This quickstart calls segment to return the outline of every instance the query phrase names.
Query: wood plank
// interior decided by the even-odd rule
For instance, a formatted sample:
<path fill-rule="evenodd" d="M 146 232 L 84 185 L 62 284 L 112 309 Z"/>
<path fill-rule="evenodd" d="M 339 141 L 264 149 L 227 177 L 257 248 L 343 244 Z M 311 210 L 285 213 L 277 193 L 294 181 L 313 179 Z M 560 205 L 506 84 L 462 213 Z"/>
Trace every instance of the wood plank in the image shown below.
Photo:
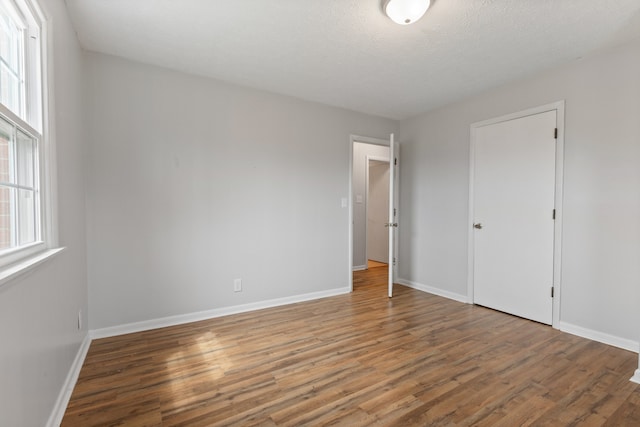
<path fill-rule="evenodd" d="M 63 420 L 62 426 L 241 426 L 314 425 L 377 426 L 448 425 L 473 426 L 580 425 L 615 426 L 640 425 L 640 387 L 628 381 L 637 366 L 637 354 L 559 332 L 544 325 L 472 305 L 463 304 L 398 285 L 392 300 L 386 297 L 387 267 L 379 267 L 354 273 L 354 292 L 350 294 L 93 341 Z"/>

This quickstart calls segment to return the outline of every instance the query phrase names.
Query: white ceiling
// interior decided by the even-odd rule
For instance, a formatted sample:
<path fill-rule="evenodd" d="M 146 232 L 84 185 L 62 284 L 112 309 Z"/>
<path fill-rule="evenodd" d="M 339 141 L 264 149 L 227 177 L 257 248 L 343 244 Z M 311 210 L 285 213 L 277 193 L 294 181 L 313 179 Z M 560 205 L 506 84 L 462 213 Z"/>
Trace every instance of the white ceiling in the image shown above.
<path fill-rule="evenodd" d="M 331 105 L 396 119 L 408 118 L 510 81 L 520 79 L 565 62 L 573 61 L 590 53 L 640 37 L 640 0 L 436 0 L 421 21 L 409 26 L 396 25 L 382 13 L 382 0 L 66 0 L 82 46 L 86 49 Z"/>

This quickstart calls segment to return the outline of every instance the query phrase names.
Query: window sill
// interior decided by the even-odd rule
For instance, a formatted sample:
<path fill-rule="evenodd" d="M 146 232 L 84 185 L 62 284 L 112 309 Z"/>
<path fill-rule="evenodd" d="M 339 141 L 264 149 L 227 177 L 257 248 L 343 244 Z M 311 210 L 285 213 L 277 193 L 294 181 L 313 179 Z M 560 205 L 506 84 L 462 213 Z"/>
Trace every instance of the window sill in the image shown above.
<path fill-rule="evenodd" d="M 7 285 L 7 283 L 19 276 L 27 272 L 64 250 L 64 246 L 59 248 L 49 249 L 27 258 L 0 270 L 0 289 Z"/>

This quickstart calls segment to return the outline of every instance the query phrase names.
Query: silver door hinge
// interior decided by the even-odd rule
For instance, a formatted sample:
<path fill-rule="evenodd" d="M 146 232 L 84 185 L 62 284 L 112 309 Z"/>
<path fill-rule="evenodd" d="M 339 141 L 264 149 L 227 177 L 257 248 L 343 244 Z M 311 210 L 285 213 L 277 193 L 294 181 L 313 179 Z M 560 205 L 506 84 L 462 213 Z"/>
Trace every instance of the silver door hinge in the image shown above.
<path fill-rule="evenodd" d="M 557 139 L 558 137 L 558 128 L 555 128 L 554 131 L 554 139 Z"/>
<path fill-rule="evenodd" d="M 394 165 L 397 165 L 397 158 L 394 158 Z"/>
<path fill-rule="evenodd" d="M 554 287 L 551 287 L 551 296 L 553 299 L 554 295 Z"/>
<path fill-rule="evenodd" d="M 396 207 L 395 209 L 394 207 L 393 212 L 394 218 L 396 215 Z"/>
<path fill-rule="evenodd" d="M 552 219 L 555 220 L 556 218 L 556 209 L 553 209 L 552 214 Z"/>

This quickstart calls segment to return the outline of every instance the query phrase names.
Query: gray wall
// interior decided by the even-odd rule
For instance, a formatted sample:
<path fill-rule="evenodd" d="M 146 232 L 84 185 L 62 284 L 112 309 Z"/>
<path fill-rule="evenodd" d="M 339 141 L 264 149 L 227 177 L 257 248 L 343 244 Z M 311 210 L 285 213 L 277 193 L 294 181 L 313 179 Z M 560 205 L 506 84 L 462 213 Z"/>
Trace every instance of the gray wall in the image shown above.
<path fill-rule="evenodd" d="M 348 196 L 350 134 L 384 137 L 396 129 L 397 122 L 200 78 L 97 54 L 88 54 L 87 63 L 89 80 L 86 88 L 90 138 L 88 193 L 88 239 L 91 328 L 100 328 L 328 290 L 348 287 L 348 209 L 340 207 L 342 198 Z M 243 278 L 243 292 L 233 293 L 233 279 Z"/>
<path fill-rule="evenodd" d="M 86 260 L 85 255 L 84 140 L 82 132 L 83 114 L 80 89 L 83 76 L 81 52 L 62 0 L 39 1 L 46 12 L 51 31 L 49 58 L 52 63 L 50 87 L 55 103 L 50 105 L 52 132 L 57 145 L 59 241 L 67 249 L 30 272 L 3 286 L 0 292 L 0 426 L 40 427 L 45 425 L 82 341 L 87 332 L 86 325 L 79 331 L 77 327 L 77 313 L 80 308 L 87 314 Z"/>
<path fill-rule="evenodd" d="M 590 332 L 638 342 L 640 285 L 640 157 L 640 46 L 636 44 L 586 58 L 528 80 L 490 91 L 482 95 L 401 123 L 402 154 L 401 183 L 400 278 L 454 294 L 467 295 L 467 260 L 469 153 L 469 125 L 474 122 L 561 100 L 566 100 L 566 125 L 564 179 L 564 224 L 563 231 L 561 320 L 565 326 L 582 328 Z"/>
<path fill-rule="evenodd" d="M 374 156 L 378 158 L 389 158 L 389 147 L 365 143 L 354 142 L 353 153 L 352 185 L 353 191 L 353 260 L 352 264 L 355 269 L 361 269 L 366 268 L 367 263 L 366 256 L 366 203 L 367 199 L 366 194 L 366 168 L 367 156 Z M 382 139 L 388 138 L 390 135 L 382 135 Z M 365 136 L 376 136 L 381 137 L 378 135 L 362 135 Z M 356 201 L 359 195 L 361 202 Z"/>

